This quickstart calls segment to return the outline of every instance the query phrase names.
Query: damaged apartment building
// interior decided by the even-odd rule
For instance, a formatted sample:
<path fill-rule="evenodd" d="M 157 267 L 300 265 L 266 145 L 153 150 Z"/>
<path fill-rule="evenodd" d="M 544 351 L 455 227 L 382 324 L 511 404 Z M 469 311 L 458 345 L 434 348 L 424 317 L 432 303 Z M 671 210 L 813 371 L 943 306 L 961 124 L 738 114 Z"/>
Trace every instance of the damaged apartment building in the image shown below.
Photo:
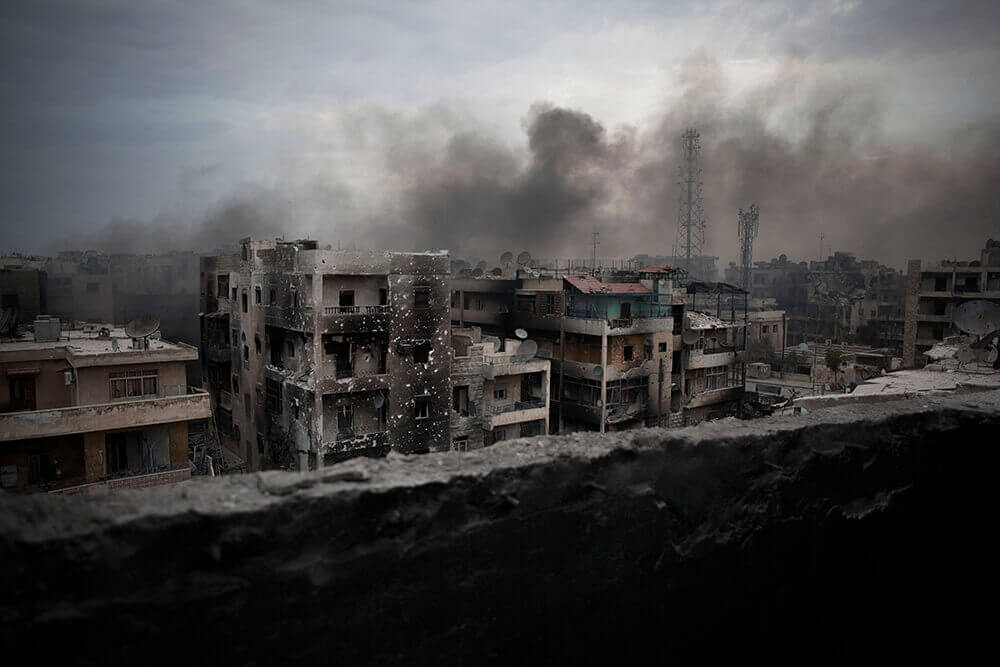
<path fill-rule="evenodd" d="M 454 327 L 476 326 L 497 341 L 509 340 L 518 329 L 537 344 L 537 356 L 551 362 L 550 405 L 550 433 L 590 430 L 605 432 L 651 425 L 679 425 L 717 416 L 720 410 L 731 415 L 731 395 L 741 374 L 735 369 L 742 360 L 733 347 L 727 347 L 723 355 L 703 354 L 707 338 L 702 333 L 685 333 L 687 288 L 680 283 L 685 273 L 672 266 L 650 266 L 638 271 L 607 272 L 599 276 L 536 267 L 519 270 L 514 278 L 488 276 L 457 278 L 452 281 L 451 319 Z M 730 337 L 717 334 L 711 338 L 717 348 L 730 345 Z M 716 361 L 724 371 L 706 370 Z M 722 328 L 741 328 L 730 322 Z"/>
<path fill-rule="evenodd" d="M 952 319 L 955 308 L 968 300 L 986 300 L 1000 303 L 1000 241 L 989 239 L 981 250 L 979 260 L 959 261 L 943 260 L 937 263 L 923 263 L 919 260 L 908 261 L 905 306 L 905 320 L 903 350 L 903 365 L 908 368 L 923 365 L 923 354 L 948 337 L 960 335 L 961 331 L 954 326 Z"/>
<path fill-rule="evenodd" d="M 211 394 L 221 441 L 245 461 L 249 471 L 271 468 L 311 469 L 358 455 L 378 456 L 392 450 L 411 453 L 448 449 L 451 394 L 449 371 L 451 344 L 448 328 L 448 254 L 322 250 L 315 241 L 256 240 L 244 238 L 238 251 L 201 259 L 201 343 L 205 360 L 203 382 Z"/>

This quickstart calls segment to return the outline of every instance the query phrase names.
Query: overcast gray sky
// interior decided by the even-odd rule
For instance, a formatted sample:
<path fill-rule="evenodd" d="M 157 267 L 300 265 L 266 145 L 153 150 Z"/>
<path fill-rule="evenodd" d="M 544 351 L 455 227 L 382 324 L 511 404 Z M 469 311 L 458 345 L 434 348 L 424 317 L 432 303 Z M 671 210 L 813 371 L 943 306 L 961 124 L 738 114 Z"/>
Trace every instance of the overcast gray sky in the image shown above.
<path fill-rule="evenodd" d="M 906 257 L 972 256 L 987 235 L 1000 236 L 997 195 L 1000 83 L 1000 1 L 921 2 L 916 0 L 796 2 L 229 2 L 37 1 L 0 6 L 3 185 L 0 194 L 0 250 L 38 251 L 83 244 L 138 250 L 225 243 L 244 233 L 316 236 L 327 242 L 420 249 L 431 245 L 490 257 L 496 250 L 528 248 L 537 255 L 585 256 L 588 232 L 600 227 L 605 254 L 669 253 L 676 224 L 675 147 L 677 131 L 690 124 L 703 132 L 708 251 L 729 260 L 735 255 L 735 208 L 757 200 L 762 207 L 758 258 L 785 252 L 797 259 L 817 256 L 820 230 L 832 246 L 900 265 Z M 580 149 L 582 135 L 597 148 Z"/>

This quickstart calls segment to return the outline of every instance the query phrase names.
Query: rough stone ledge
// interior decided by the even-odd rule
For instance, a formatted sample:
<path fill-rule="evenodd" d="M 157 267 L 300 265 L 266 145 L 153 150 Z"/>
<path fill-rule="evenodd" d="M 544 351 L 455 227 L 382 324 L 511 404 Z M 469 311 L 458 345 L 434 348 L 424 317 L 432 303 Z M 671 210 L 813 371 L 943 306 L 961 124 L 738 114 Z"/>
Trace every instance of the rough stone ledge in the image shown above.
<path fill-rule="evenodd" d="M 680 653 L 729 651 L 766 637 L 768 654 L 824 662 L 920 647 L 903 639 L 916 632 L 922 642 L 979 626 L 955 595 L 973 587 L 995 594 L 996 578 L 984 577 L 987 559 L 997 555 L 982 536 L 996 502 L 990 490 L 1000 439 L 1000 391 L 832 409 L 796 417 L 709 423 L 690 428 L 520 439 L 470 453 L 354 460 L 313 473 L 265 473 L 189 482 L 171 487 L 78 498 L 48 496 L 0 497 L 0 640 L 32 643 L 42 655 L 87 663 L 129 660 L 246 663 L 336 662 L 456 664 L 633 660 L 654 650 L 663 659 Z"/>

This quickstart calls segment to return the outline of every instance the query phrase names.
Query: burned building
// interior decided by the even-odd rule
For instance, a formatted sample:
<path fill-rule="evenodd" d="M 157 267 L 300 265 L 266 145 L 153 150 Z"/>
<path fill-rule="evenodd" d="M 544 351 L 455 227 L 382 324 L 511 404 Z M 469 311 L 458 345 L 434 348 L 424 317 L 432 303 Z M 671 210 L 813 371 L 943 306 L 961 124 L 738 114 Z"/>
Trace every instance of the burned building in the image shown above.
<path fill-rule="evenodd" d="M 600 278 L 575 272 L 546 269 L 518 270 L 516 279 L 480 277 L 452 281 L 452 322 L 454 327 L 474 323 L 503 341 L 520 329 L 537 344 L 537 356 L 551 362 L 550 432 L 569 432 L 580 430 L 610 431 L 671 422 L 671 406 L 675 375 L 680 367 L 678 357 L 685 298 L 679 283 L 681 272 L 672 267 L 652 267 L 640 272 L 622 271 Z"/>
<path fill-rule="evenodd" d="M 14 335 L 18 323 L 25 324 L 31 323 L 39 315 L 48 314 L 47 283 L 47 274 L 38 262 L 33 262 L 31 258 L 21 258 L 17 256 L 9 256 L 0 261 L 0 335 Z"/>
<path fill-rule="evenodd" d="M 452 328 L 453 357 L 451 366 L 452 392 L 451 444 L 452 450 L 465 451 L 491 445 L 504 439 L 549 434 L 551 366 L 549 360 L 535 356 L 537 345 L 533 340 L 508 339 L 504 340 L 491 336 L 482 337 L 479 327 Z"/>
<path fill-rule="evenodd" d="M 201 258 L 201 336 L 205 359 L 204 385 L 212 395 L 221 440 L 246 461 L 249 470 L 279 467 L 310 469 L 357 455 L 382 455 L 391 450 L 409 453 L 448 449 L 451 398 L 449 364 L 451 345 L 448 330 L 448 254 L 321 250 L 315 241 L 256 240 L 244 238 L 238 252 Z"/>
<path fill-rule="evenodd" d="M 923 354 L 946 337 L 961 334 L 952 323 L 952 314 L 955 307 L 970 299 L 983 299 L 1000 303 L 1000 241 L 989 239 L 981 252 L 979 260 L 965 261 L 944 261 L 934 264 L 926 264 L 918 260 L 910 260 L 907 268 L 903 354 L 904 367 L 910 368 L 922 364 Z"/>
<path fill-rule="evenodd" d="M 15 492 L 54 491 L 68 493 L 162 485 L 190 479 L 188 431 L 191 422 L 206 420 L 210 415 L 209 397 L 205 392 L 188 387 L 184 364 L 197 356 L 197 348 L 152 337 L 134 338 L 112 325 L 89 325 L 75 329 L 62 329 L 59 320 L 43 316 L 34 321 L 33 330 L 0 342 L 0 446 L 0 474 L 3 489 Z"/>

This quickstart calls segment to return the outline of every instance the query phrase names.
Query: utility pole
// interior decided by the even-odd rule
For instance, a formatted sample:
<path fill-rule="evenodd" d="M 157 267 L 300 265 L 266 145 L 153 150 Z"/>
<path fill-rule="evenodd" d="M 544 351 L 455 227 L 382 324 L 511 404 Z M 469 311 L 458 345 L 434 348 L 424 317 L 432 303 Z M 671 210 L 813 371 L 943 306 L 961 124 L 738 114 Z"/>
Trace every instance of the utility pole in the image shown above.
<path fill-rule="evenodd" d="M 740 244 L 741 274 L 741 287 L 749 292 L 751 277 L 753 244 L 759 230 L 759 207 L 752 203 L 748 210 L 740 208 L 738 214 L 738 235 Z"/>

